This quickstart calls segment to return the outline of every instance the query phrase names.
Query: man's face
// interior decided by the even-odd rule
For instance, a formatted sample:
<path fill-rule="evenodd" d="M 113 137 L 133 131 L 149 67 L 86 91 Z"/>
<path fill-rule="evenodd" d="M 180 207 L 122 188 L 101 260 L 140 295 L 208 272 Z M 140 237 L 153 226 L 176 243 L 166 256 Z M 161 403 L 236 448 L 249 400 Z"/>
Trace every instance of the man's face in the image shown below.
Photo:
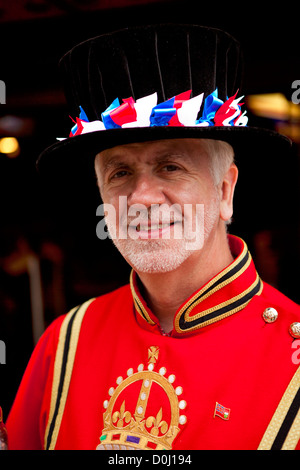
<path fill-rule="evenodd" d="M 115 244 L 128 263 L 138 272 L 166 272 L 176 269 L 191 256 L 202 250 L 204 244 L 217 228 L 220 218 L 220 201 L 219 192 L 214 183 L 210 169 L 210 160 L 200 140 L 192 139 L 178 139 L 123 145 L 106 150 L 97 155 L 95 167 L 100 191 L 105 208 L 113 207 L 114 211 L 106 210 L 106 222 Z"/>

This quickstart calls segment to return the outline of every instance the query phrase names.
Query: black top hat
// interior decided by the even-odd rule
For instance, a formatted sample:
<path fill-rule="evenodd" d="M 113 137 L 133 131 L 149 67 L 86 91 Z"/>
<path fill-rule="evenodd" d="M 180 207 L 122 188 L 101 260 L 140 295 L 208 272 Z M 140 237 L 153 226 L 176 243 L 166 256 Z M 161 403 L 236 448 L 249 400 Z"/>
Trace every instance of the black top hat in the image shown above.
<path fill-rule="evenodd" d="M 61 59 L 60 66 L 62 70 L 66 96 L 72 116 L 78 116 L 81 108 L 80 119 L 68 138 L 57 142 L 42 153 L 37 161 L 38 169 L 62 174 L 63 167 L 70 168 L 70 162 L 82 172 L 83 166 L 92 168 L 95 155 L 104 149 L 128 143 L 177 138 L 205 138 L 222 140 L 232 144 L 237 157 L 249 158 L 261 153 L 260 148 L 267 149 L 273 160 L 288 150 L 291 144 L 289 139 L 273 131 L 241 125 L 237 125 L 237 121 L 225 122 L 207 116 L 208 107 L 216 97 L 217 109 L 230 98 L 242 115 L 239 101 L 235 95 L 240 86 L 241 70 L 241 53 L 239 43 L 231 36 L 221 30 L 194 25 L 181 25 L 167 24 L 129 28 L 94 38 L 77 45 Z M 183 102 L 176 106 L 175 96 L 191 89 L 190 98 L 197 97 L 201 106 L 194 122 L 183 123 L 174 117 Z M 155 108 L 162 112 L 164 118 L 155 120 L 155 110 L 151 108 L 148 114 L 148 124 L 139 126 L 136 115 L 136 101 L 149 96 L 163 105 Z M 133 116 L 129 117 L 130 125 L 122 125 L 122 111 L 124 107 L 133 112 Z M 116 103 L 116 98 L 123 99 L 132 98 L 123 103 L 123 108 Z M 168 118 L 165 112 L 166 100 L 171 112 Z M 119 117 L 110 112 L 116 110 L 120 111 Z"/>

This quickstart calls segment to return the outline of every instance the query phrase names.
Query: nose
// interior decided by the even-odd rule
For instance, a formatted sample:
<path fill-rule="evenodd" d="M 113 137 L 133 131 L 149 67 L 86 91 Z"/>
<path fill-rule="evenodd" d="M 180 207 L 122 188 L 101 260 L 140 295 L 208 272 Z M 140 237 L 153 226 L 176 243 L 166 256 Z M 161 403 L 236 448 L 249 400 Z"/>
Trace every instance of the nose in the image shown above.
<path fill-rule="evenodd" d="M 156 178 L 152 175 L 147 174 L 143 174 L 136 177 L 131 190 L 130 194 L 128 198 L 128 202 L 129 206 L 136 204 L 140 204 L 149 207 L 153 204 L 163 204 L 166 200 L 161 182 Z"/>

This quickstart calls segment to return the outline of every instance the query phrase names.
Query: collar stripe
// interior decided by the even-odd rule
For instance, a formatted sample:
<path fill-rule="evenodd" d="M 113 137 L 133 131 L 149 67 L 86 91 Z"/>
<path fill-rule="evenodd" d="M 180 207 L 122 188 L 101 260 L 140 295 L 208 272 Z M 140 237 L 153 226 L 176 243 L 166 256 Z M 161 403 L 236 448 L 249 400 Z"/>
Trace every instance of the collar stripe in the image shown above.
<path fill-rule="evenodd" d="M 255 295 L 260 295 L 263 288 L 263 284 L 258 275 L 255 269 L 251 255 L 245 242 L 240 238 L 231 236 L 231 242 L 235 244 L 235 253 L 238 249 L 239 254 L 231 264 L 212 279 L 185 302 L 177 312 L 174 319 L 174 333 L 181 334 L 189 333 L 196 330 L 227 317 L 237 312 L 245 307 Z M 136 311 L 139 317 L 152 326 L 158 323 L 156 318 L 152 316 L 139 292 L 136 273 L 132 269 L 130 277 L 130 285 Z M 219 300 L 223 298 L 222 302 Z"/>
<path fill-rule="evenodd" d="M 225 286 L 243 272 L 248 266 L 250 264 L 251 258 L 249 251 L 247 250 L 245 254 L 241 260 L 232 267 L 232 265 L 227 268 L 226 272 L 222 271 L 220 274 L 218 279 L 214 278 L 215 282 L 212 284 L 210 283 L 207 285 L 196 294 L 185 307 L 183 314 L 186 315 L 186 313 L 196 306 L 203 298 L 205 295 L 205 298 L 212 294 L 219 289 Z"/>
<path fill-rule="evenodd" d="M 178 329 L 183 332 L 192 331 L 195 329 L 201 328 L 233 314 L 245 307 L 249 302 L 253 296 L 259 294 L 262 288 L 262 283 L 259 277 L 257 276 L 256 280 L 248 290 L 244 291 L 243 296 L 238 296 L 217 306 L 212 309 L 208 310 L 209 313 L 203 312 L 199 315 L 195 315 L 193 319 L 189 321 L 185 319 L 184 312 L 180 317 L 178 323 Z"/>
<path fill-rule="evenodd" d="M 151 324 L 155 324 L 155 322 L 153 322 L 149 316 L 146 311 L 143 307 L 143 305 L 136 301 L 138 300 L 134 299 L 136 308 L 137 309 L 139 313 L 144 319 L 145 320 Z"/>
<path fill-rule="evenodd" d="M 131 270 L 130 277 L 130 285 L 133 298 L 135 306 L 137 311 L 143 319 L 147 321 L 149 324 L 154 325 L 155 323 L 151 318 L 148 313 L 146 309 L 144 308 L 143 304 L 135 290 L 134 282 L 133 278 L 134 272 L 135 271 Z"/>

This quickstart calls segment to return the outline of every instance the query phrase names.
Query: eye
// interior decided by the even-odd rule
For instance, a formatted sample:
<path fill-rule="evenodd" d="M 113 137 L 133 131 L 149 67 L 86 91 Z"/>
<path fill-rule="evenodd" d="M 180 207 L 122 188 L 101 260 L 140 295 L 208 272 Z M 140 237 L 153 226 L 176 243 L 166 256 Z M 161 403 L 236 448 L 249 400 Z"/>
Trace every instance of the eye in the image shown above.
<path fill-rule="evenodd" d="M 162 167 L 162 171 L 168 172 L 172 172 L 176 171 L 180 169 L 177 165 L 173 164 L 167 164 Z"/>
<path fill-rule="evenodd" d="M 128 170 L 124 170 L 126 169 L 122 170 L 119 170 L 112 174 L 109 179 L 111 180 L 114 179 L 119 179 L 128 175 L 129 174 Z"/>

